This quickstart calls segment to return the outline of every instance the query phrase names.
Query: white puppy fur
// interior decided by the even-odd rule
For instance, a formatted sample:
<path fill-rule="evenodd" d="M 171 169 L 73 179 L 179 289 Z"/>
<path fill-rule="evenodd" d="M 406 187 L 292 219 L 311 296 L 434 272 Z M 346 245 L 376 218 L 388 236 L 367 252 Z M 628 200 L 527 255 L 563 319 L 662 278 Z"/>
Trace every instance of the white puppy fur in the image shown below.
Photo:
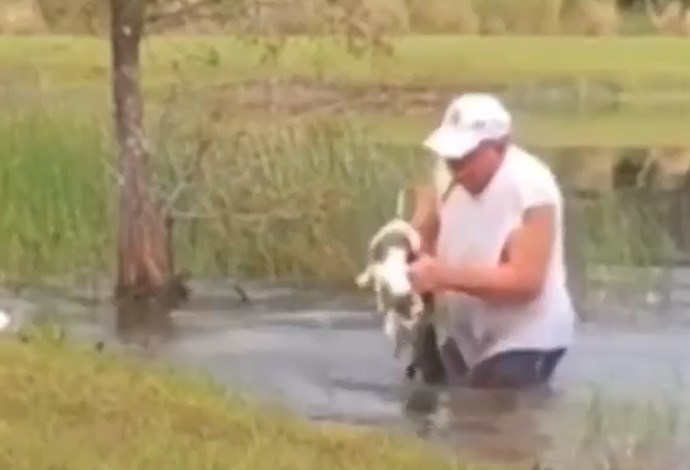
<path fill-rule="evenodd" d="M 421 235 L 402 217 L 404 192 L 398 192 L 396 217 L 378 230 L 369 243 L 369 260 L 367 266 L 357 277 L 355 282 L 361 289 L 372 285 L 376 295 L 376 311 L 384 314 L 384 334 L 394 342 L 394 357 L 399 357 L 401 349 L 405 346 L 411 346 L 413 359 L 409 367 L 415 367 L 415 362 L 421 357 L 428 353 L 419 343 L 421 326 L 432 321 L 438 348 L 442 345 L 448 333 L 445 309 L 436 309 L 435 300 L 429 306 L 413 290 L 408 277 L 408 263 L 410 256 L 415 257 L 421 249 Z M 442 161 L 438 160 L 433 168 L 431 177 L 439 200 L 444 201 L 454 185 L 450 172 Z M 406 298 L 409 303 L 409 315 L 403 316 L 396 309 L 395 302 L 385 303 L 383 296 L 384 286 L 391 297 Z M 407 240 L 408 244 L 400 243 L 401 235 Z"/>
<path fill-rule="evenodd" d="M 395 218 L 382 227 L 372 238 L 369 244 L 369 261 L 365 269 L 356 278 L 357 284 L 361 289 L 372 285 L 376 295 L 377 312 L 384 313 L 384 334 L 394 342 L 394 356 L 398 358 L 403 347 L 411 344 L 414 339 L 415 329 L 424 310 L 424 305 L 420 296 L 413 291 L 408 275 L 408 261 L 411 255 L 416 255 L 421 247 L 421 238 L 415 229 L 407 222 L 400 218 Z M 405 316 L 396 310 L 394 299 L 405 299 L 409 304 L 409 316 Z M 384 287 L 389 294 L 388 305 L 384 301 Z M 402 239 L 407 243 L 401 243 Z"/>
<path fill-rule="evenodd" d="M 434 296 L 421 296 L 413 290 L 409 277 L 409 262 L 420 254 L 422 242 L 420 235 L 412 225 L 403 219 L 403 202 L 404 193 L 400 192 L 398 196 L 396 217 L 381 227 L 371 239 L 368 248 L 368 262 L 366 267 L 354 280 L 361 289 L 372 285 L 376 295 L 376 311 L 384 314 L 383 330 L 385 335 L 394 343 L 393 356 L 399 358 L 403 347 L 411 347 L 411 359 L 406 368 L 407 378 L 413 378 L 419 369 L 425 381 L 443 381 L 443 367 L 439 349 L 447 336 L 446 312 L 443 308 L 437 310 Z M 443 200 L 450 187 L 451 181 L 446 168 L 436 166 L 434 180 L 438 195 Z M 433 346 L 428 342 L 433 338 L 437 342 Z"/>
<path fill-rule="evenodd" d="M 11 315 L 7 312 L 3 310 L 0 310 L 0 331 L 4 330 L 9 327 L 12 321 L 12 319 Z"/>

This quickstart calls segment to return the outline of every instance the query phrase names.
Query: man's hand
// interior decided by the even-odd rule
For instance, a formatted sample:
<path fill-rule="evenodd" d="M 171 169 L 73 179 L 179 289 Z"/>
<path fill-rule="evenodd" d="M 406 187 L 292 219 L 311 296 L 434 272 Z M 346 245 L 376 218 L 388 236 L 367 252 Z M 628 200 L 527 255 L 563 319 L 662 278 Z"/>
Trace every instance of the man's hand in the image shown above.
<path fill-rule="evenodd" d="M 441 287 L 442 275 L 442 268 L 440 263 L 437 259 L 426 254 L 422 254 L 418 259 L 410 264 L 409 269 L 410 280 L 415 291 L 419 293 L 429 293 L 437 291 Z"/>
<path fill-rule="evenodd" d="M 548 268 L 552 248 L 555 223 L 555 212 L 553 206 L 542 206 L 533 208 L 527 211 L 523 225 L 512 233 L 501 256 L 501 263 L 496 266 L 483 267 L 479 266 L 448 266 L 433 258 L 426 256 L 410 266 L 410 279 L 416 291 L 423 292 L 445 290 L 461 292 L 480 298 L 491 303 L 502 303 L 523 302 L 531 300 L 541 292 Z"/>

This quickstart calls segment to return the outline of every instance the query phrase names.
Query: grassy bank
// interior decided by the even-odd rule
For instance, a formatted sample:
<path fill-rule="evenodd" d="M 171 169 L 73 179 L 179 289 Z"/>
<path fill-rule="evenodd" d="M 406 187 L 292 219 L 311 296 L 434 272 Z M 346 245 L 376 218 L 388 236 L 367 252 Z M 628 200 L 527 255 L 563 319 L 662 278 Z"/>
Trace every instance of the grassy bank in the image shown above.
<path fill-rule="evenodd" d="M 13 470 L 92 469 L 135 470 L 168 468 L 204 470 L 234 468 L 269 469 L 414 469 L 423 468 L 440 469 L 487 468 L 459 463 L 463 456 L 490 462 L 509 461 L 510 457 L 484 454 L 489 449 L 471 449 L 461 443 L 455 455 L 428 442 L 384 431 L 309 422 L 275 404 L 259 400 L 223 387 L 204 375 L 167 367 L 110 351 L 98 352 L 65 339 L 58 327 L 32 327 L 21 334 L 22 340 L 6 337 L 0 339 L 0 405 L 0 466 Z M 612 400 L 596 394 L 571 410 L 575 414 L 552 415 L 560 420 L 542 431 L 554 436 L 554 458 L 560 455 L 563 468 L 665 469 L 675 457 L 683 435 L 684 404 Z M 519 452 L 521 461 L 507 468 L 527 468 L 524 454 Z M 535 450 L 534 456 L 550 457 Z M 478 411 L 478 419 L 489 418 Z M 513 448 L 510 442 L 500 449 Z M 534 428 L 523 433 L 532 436 Z M 495 462 L 489 468 L 498 468 Z"/>
<path fill-rule="evenodd" d="M 477 402 L 479 409 L 464 409 L 480 423 L 488 419 L 508 420 L 496 425 L 498 433 L 516 440 L 503 446 L 473 449 L 466 443 L 459 443 L 455 453 L 411 437 L 378 430 L 312 423 L 295 416 L 283 407 L 226 388 L 205 376 L 109 351 L 100 351 L 66 340 L 59 327 L 46 325 L 26 328 L 17 338 L 0 337 L 0 435 L 0 467 L 15 470 L 52 470 L 58 468 L 81 470 L 104 468 L 116 470 L 171 469 L 319 469 L 445 469 L 482 468 L 478 464 L 464 465 L 458 460 L 470 459 L 474 462 L 506 462 L 507 468 L 528 468 L 525 451 L 531 448 L 528 435 L 549 436 L 550 450 L 539 445 L 531 451 L 534 458 L 553 462 L 560 468 L 669 469 L 681 464 L 685 449 L 682 444 L 687 429 L 685 402 L 676 397 L 661 401 L 608 397 L 605 391 L 577 398 L 563 415 L 555 408 L 543 427 L 530 420 L 522 434 L 508 424 L 509 416 L 487 407 L 493 399 Z M 453 412 L 463 412 L 463 407 L 473 405 L 472 398 L 459 393 Z M 482 428 L 452 429 L 457 432 L 482 435 Z M 526 413 L 534 412 L 525 401 Z"/>
<path fill-rule="evenodd" d="M 0 467 L 15 470 L 35 470 L 65 468 L 72 470 L 102 468 L 130 470 L 157 469 L 222 469 L 231 468 L 276 469 L 288 468 L 407 469 L 429 468 L 436 469 L 464 468 L 443 460 L 441 455 L 408 440 L 368 431 L 311 425 L 294 418 L 284 411 L 264 406 L 223 390 L 207 380 L 146 365 L 108 353 L 100 354 L 63 343 L 43 333 L 25 344 L 8 338 L 0 341 L 0 393 Z"/>

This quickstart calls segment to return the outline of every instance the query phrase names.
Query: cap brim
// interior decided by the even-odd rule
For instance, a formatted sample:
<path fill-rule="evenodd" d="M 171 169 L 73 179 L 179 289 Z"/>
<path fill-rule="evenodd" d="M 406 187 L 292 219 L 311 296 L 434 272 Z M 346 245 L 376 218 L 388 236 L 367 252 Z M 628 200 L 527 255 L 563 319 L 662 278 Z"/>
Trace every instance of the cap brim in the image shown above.
<path fill-rule="evenodd" d="M 478 146 L 480 142 L 476 135 L 472 133 L 460 131 L 443 126 L 438 128 L 428 136 L 423 145 L 441 158 L 448 159 L 460 159 L 464 157 Z"/>

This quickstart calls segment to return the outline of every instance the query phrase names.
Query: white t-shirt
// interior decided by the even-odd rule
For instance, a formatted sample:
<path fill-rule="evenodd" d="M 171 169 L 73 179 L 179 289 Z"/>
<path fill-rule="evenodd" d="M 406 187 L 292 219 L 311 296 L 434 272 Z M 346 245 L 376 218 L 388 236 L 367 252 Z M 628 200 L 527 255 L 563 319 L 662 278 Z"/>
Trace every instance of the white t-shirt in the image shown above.
<path fill-rule="evenodd" d="M 526 210 L 531 207 L 550 203 L 556 207 L 556 231 L 544 288 L 539 296 L 528 303 L 507 305 L 487 304 L 478 298 L 454 291 L 441 293 L 437 297 L 437 307 L 447 309 L 447 333 L 455 340 L 469 367 L 497 353 L 515 349 L 547 349 L 567 347 L 573 339 L 575 314 L 566 283 L 566 270 L 564 262 L 562 196 L 556 180 L 549 168 L 537 158 L 516 146 L 511 146 L 497 172 L 483 193 L 476 197 L 471 196 L 462 186 L 456 185 L 448 192 L 444 202 L 440 198 L 450 183 L 450 177 L 442 175 L 446 165 L 440 160 L 436 175 L 439 198 L 440 224 L 436 255 L 444 261 L 455 265 L 496 266 L 510 233 L 521 225 Z"/>

